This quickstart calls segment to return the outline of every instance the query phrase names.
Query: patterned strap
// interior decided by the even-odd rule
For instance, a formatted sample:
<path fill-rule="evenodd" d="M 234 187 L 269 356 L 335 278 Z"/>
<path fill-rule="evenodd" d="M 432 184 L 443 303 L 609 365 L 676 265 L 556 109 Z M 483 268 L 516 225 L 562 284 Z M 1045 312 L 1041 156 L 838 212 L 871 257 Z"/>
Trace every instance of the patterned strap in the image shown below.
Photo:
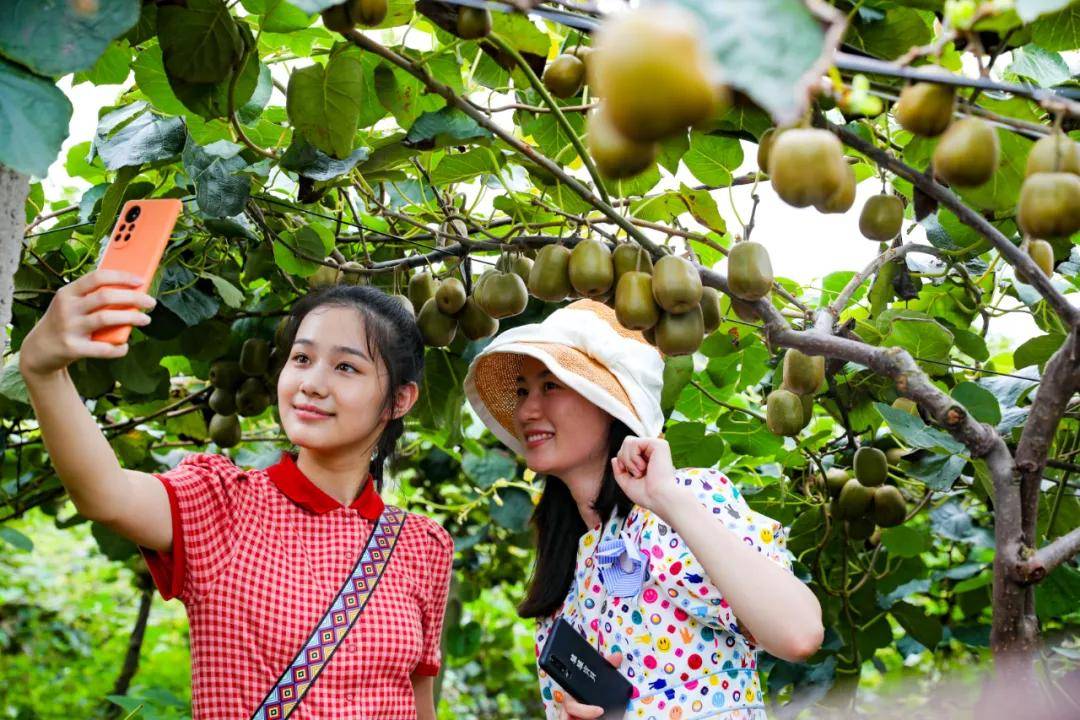
<path fill-rule="evenodd" d="M 355 623 L 372 595 L 389 561 L 406 518 L 406 513 L 401 509 L 387 505 L 367 541 L 363 553 L 331 605 L 299 652 L 252 716 L 251 720 L 283 720 L 291 714 L 305 696 Z"/>

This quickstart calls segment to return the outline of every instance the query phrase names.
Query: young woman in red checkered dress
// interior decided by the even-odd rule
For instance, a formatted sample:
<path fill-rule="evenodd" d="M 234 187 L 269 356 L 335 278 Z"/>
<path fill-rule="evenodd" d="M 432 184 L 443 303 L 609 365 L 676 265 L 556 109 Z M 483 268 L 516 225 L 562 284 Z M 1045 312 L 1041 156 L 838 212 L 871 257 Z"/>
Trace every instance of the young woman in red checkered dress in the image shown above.
<path fill-rule="evenodd" d="M 121 304 L 150 310 L 155 299 L 129 288 L 139 281 L 120 272 L 96 270 L 59 290 L 44 317 L 21 344 L 20 364 L 52 463 L 82 516 L 107 525 L 140 546 L 162 596 L 183 601 L 191 623 L 193 720 L 233 720 L 249 718 L 303 645 L 348 576 L 384 507 L 380 495 L 384 466 L 403 431 L 403 418 L 417 399 L 423 359 L 422 341 L 411 313 L 394 299 L 370 287 L 335 286 L 300 300 L 291 311 L 275 369 L 282 430 L 297 449 L 266 470 L 239 468 L 221 454 L 192 454 L 167 473 L 151 474 L 124 469 L 73 385 L 67 367 L 81 357 L 118 358 L 128 349 L 89 339 L 95 329 L 119 324 L 146 325 L 150 318 L 142 312 L 106 309 Z M 435 718 L 433 686 L 440 664 L 439 642 L 450 578 L 453 544 L 448 532 L 427 517 L 409 514 L 378 586 L 358 620 L 290 717 L 294 720 Z"/>

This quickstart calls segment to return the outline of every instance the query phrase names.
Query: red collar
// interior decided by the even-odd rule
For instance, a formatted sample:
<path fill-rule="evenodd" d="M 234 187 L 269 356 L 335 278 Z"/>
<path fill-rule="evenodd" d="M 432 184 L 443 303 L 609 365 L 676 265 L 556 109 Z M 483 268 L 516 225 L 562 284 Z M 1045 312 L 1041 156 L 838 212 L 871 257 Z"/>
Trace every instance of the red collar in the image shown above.
<path fill-rule="evenodd" d="M 327 494 L 312 482 L 297 466 L 295 457 L 290 452 L 283 452 L 280 461 L 266 469 L 267 475 L 280 491 L 296 504 L 312 513 L 321 514 L 344 507 L 340 502 Z M 375 521 L 379 518 L 384 508 L 384 503 L 376 490 L 373 477 L 369 474 L 367 480 L 356 499 L 348 507 L 358 511 L 364 518 Z"/>

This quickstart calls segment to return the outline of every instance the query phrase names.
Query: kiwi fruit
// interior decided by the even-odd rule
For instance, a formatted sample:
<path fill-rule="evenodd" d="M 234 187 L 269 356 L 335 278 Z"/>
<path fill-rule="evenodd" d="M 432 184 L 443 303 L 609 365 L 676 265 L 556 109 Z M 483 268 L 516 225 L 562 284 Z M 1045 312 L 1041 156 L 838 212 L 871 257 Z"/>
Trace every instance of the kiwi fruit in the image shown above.
<path fill-rule="evenodd" d="M 894 447 L 886 450 L 885 452 L 888 464 L 892 467 L 898 467 L 900 462 L 904 456 L 910 452 L 909 448 L 899 447 Z"/>
<path fill-rule="evenodd" d="M 505 254 L 500 257 L 496 263 L 495 269 L 505 272 L 512 272 L 516 274 L 521 278 L 523 282 L 527 283 L 534 263 L 534 261 L 525 255 L 513 254 Z"/>
<path fill-rule="evenodd" d="M 673 4 L 641 7 L 626 13 L 609 15 L 594 34 L 592 54 L 588 64 L 589 85 L 603 99 L 613 125 L 626 137 L 639 143 L 654 142 L 711 117 L 724 99 L 715 66 L 703 45 L 704 31 L 694 14 Z"/>
<path fill-rule="evenodd" d="M 877 448 L 869 446 L 862 446 L 855 453 L 853 464 L 855 476 L 864 486 L 875 487 L 883 485 L 887 477 L 888 467 L 887 457 L 884 452 Z"/>
<path fill-rule="evenodd" d="M 433 298 L 437 290 L 438 283 L 430 272 L 421 272 L 412 276 L 409 281 L 407 293 L 414 309 L 414 313 L 418 315 L 423 306 L 427 300 Z"/>
<path fill-rule="evenodd" d="M 652 166 L 658 153 L 657 143 L 635 141 L 622 134 L 611 122 L 606 111 L 606 105 L 603 104 L 589 114 L 586 139 L 588 151 L 600 173 L 607 178 L 615 180 L 633 177 Z"/>
<path fill-rule="evenodd" d="M 341 33 L 346 32 L 354 28 L 355 23 L 350 16 L 347 3 L 341 3 L 330 7 L 322 11 L 321 15 L 323 23 L 328 31 Z"/>
<path fill-rule="evenodd" d="M 824 381 L 825 360 L 823 356 L 806 355 L 793 347 L 786 351 L 783 362 L 783 379 L 782 384 L 784 388 L 799 395 L 814 394 Z"/>
<path fill-rule="evenodd" d="M 714 287 L 703 286 L 700 304 L 702 310 L 705 333 L 707 335 L 715 331 L 720 325 L 723 317 L 720 304 L 720 294 Z"/>
<path fill-rule="evenodd" d="M 862 516 L 846 520 L 847 535 L 851 538 L 857 540 L 864 540 L 868 539 L 873 535 L 875 528 L 875 524 L 872 518 L 865 514 Z"/>
<path fill-rule="evenodd" d="M 1054 132 L 1050 135 L 1042 138 L 1033 145 L 1028 155 L 1025 173 L 1029 176 L 1039 173 L 1065 172 L 1080 176 L 1080 145 L 1062 132 Z"/>
<path fill-rule="evenodd" d="M 497 270 L 491 273 L 492 277 L 485 282 L 476 296 L 476 300 L 482 310 L 494 319 L 498 319 L 515 316 L 523 312 L 528 302 L 528 291 L 525 284 L 518 275 L 512 272 L 501 272 Z"/>
<path fill-rule="evenodd" d="M 209 434 L 212 441 L 221 448 L 233 447 L 241 441 L 241 425 L 235 414 L 214 414 L 209 424 Z"/>
<path fill-rule="evenodd" d="M 689 355 L 699 348 L 704 337 L 704 322 L 700 305 L 694 305 L 692 309 L 684 313 L 678 314 L 663 312 L 654 327 L 656 344 L 657 348 L 667 356 Z"/>
<path fill-rule="evenodd" d="M 578 243 L 571 252 L 568 269 L 571 285 L 583 297 L 593 298 L 602 295 L 611 289 L 614 279 L 614 271 L 611 251 L 604 243 L 593 239 L 587 239 Z"/>
<path fill-rule="evenodd" d="M 365 284 L 364 266 L 360 263 L 355 261 L 349 261 L 342 264 L 340 268 L 340 281 L 352 285 L 358 285 Z"/>
<path fill-rule="evenodd" d="M 772 187 L 785 202 L 796 207 L 806 207 L 825 204 L 846 180 L 847 169 L 841 142 L 828 131 L 812 128 L 789 129 L 776 137 L 769 155 L 769 171 Z"/>
<path fill-rule="evenodd" d="M 653 272 L 653 295 L 658 305 L 668 313 L 676 315 L 686 313 L 696 308 L 700 313 L 700 305 L 703 289 L 699 272 L 689 260 L 672 255 L 665 255 L 656 262 Z"/>
<path fill-rule="evenodd" d="M 761 318 L 753 305 L 734 296 L 727 296 L 729 310 L 738 318 L 747 323 L 752 323 L 757 321 Z"/>
<path fill-rule="evenodd" d="M 875 493 L 874 489 L 863 484 L 857 479 L 853 478 L 845 483 L 838 497 L 838 503 L 841 516 L 849 520 L 859 518 L 870 510 Z"/>
<path fill-rule="evenodd" d="M 585 64 L 577 56 L 570 54 L 561 54 L 548 64 L 544 71 L 542 78 L 543 83 L 553 96 L 562 99 L 566 99 L 574 96 L 582 89 L 585 79 Z"/>
<path fill-rule="evenodd" d="M 479 305 L 474 298 L 468 298 L 457 319 L 458 327 L 466 338 L 473 341 L 492 336 L 498 332 L 499 326 L 499 321 L 489 316 Z"/>
<path fill-rule="evenodd" d="M 239 415 L 245 417 L 253 417 L 262 413 L 270 404 L 271 398 L 262 381 L 255 377 L 248 377 L 236 392 L 236 408 Z"/>
<path fill-rule="evenodd" d="M 1054 271 L 1054 253 L 1053 248 L 1049 242 L 1037 239 L 1028 241 L 1027 253 L 1044 274 L 1048 277 L 1052 275 Z"/>
<path fill-rule="evenodd" d="M 269 364 L 270 343 L 261 338 L 249 338 L 242 344 L 239 363 L 240 370 L 247 376 L 261 376 L 267 372 Z"/>
<path fill-rule="evenodd" d="M 857 181 L 854 170 L 850 164 L 843 162 L 844 168 L 841 174 L 842 179 L 838 188 L 822 203 L 816 203 L 815 208 L 820 212 L 826 214 L 842 214 L 850 210 L 855 201 Z"/>
<path fill-rule="evenodd" d="M 656 326 L 654 326 L 641 332 L 645 340 L 652 346 L 656 347 L 657 344 L 655 334 Z"/>
<path fill-rule="evenodd" d="M 917 402 L 909 398 L 901 396 L 897 398 L 892 402 L 891 407 L 902 410 L 914 416 L 918 416 L 919 415 Z"/>
<path fill-rule="evenodd" d="M 591 46 L 579 44 L 564 51 L 564 54 L 572 55 L 582 61 L 585 65 L 587 70 L 591 57 L 594 51 Z"/>
<path fill-rule="evenodd" d="M 803 414 L 803 422 L 802 427 L 806 427 L 813 417 L 814 401 L 814 395 L 810 393 L 799 395 L 799 397 L 802 404 Z"/>
<path fill-rule="evenodd" d="M 769 161 L 772 148 L 778 133 L 781 132 L 776 128 L 769 128 L 764 132 L 759 140 L 757 152 L 757 163 L 759 172 L 768 173 Z"/>
<path fill-rule="evenodd" d="M 1036 173 L 1025 179 L 1022 185 L 1018 202 L 1017 221 L 1024 233 L 1033 238 L 1046 238 L 1067 237 L 1080 229 L 1080 176 L 1064 172 Z"/>
<path fill-rule="evenodd" d="M 873 517 L 876 524 L 884 528 L 895 527 L 903 523 L 907 513 L 906 503 L 900 491 L 893 485 L 883 485 L 874 489 L 873 504 Z"/>
<path fill-rule="evenodd" d="M 235 391 L 219 388 L 215 388 L 208 400 L 208 406 L 216 413 L 220 415 L 232 415 L 236 413 Z"/>
<path fill-rule="evenodd" d="M 802 402 L 798 395 L 782 388 L 771 391 L 766 398 L 766 425 L 771 432 L 780 436 L 796 436 L 804 426 Z"/>
<path fill-rule="evenodd" d="M 652 327 L 660 320 L 660 310 L 653 299 L 652 276 L 644 272 L 631 271 L 624 274 L 619 280 L 615 294 L 615 310 L 618 321 L 625 327 L 632 330 L 645 330 Z"/>
<path fill-rule="evenodd" d="M 560 302 L 568 296 L 572 289 L 569 277 L 569 263 L 572 252 L 564 246 L 552 244 L 541 248 L 529 274 L 528 289 L 532 295 L 542 300 L 550 302 Z"/>
<path fill-rule="evenodd" d="M 310 289 L 315 289 L 322 288 L 337 284 L 341 276 L 341 272 L 338 268 L 325 265 L 320 265 L 314 273 L 307 278 L 307 284 Z"/>
<path fill-rule="evenodd" d="M 877 241 L 886 242 L 894 239 L 901 230 L 904 214 L 904 206 L 902 201 L 897 195 L 880 194 L 868 199 L 864 205 L 859 218 L 859 225 L 860 231 L 866 238 Z"/>
<path fill-rule="evenodd" d="M 456 319 L 440 312 L 436 301 L 433 296 L 425 302 L 417 316 L 417 324 L 425 343 L 433 347 L 441 347 L 449 345 L 453 340 L 456 334 L 458 324 Z"/>
<path fill-rule="evenodd" d="M 379 25 L 386 17 L 388 13 L 388 0 L 351 0 L 349 3 L 349 10 L 351 19 L 355 22 L 369 27 Z"/>
<path fill-rule="evenodd" d="M 466 303 L 467 295 L 463 282 L 455 277 L 448 277 L 440 283 L 434 297 L 440 311 L 445 315 L 453 315 L 459 312 Z"/>
<path fill-rule="evenodd" d="M 990 180 L 998 168 L 1000 149 L 998 137 L 994 128 L 980 118 L 968 117 L 952 123 L 941 137 L 933 153 L 932 164 L 935 175 L 950 184 L 960 187 L 972 187 L 980 185 Z"/>
<path fill-rule="evenodd" d="M 217 360 L 211 366 L 209 376 L 210 383 L 213 387 L 233 391 L 238 387 L 243 378 L 243 374 L 238 363 L 234 361 L 224 360 Z"/>
<path fill-rule="evenodd" d="M 916 135 L 927 137 L 936 137 L 945 131 L 951 122 L 956 103 L 955 92 L 952 86 L 926 82 L 916 82 L 905 87 L 901 92 L 899 99 L 894 107 L 894 117 L 903 128 Z"/>
<path fill-rule="evenodd" d="M 729 290 L 739 299 L 751 302 L 766 296 L 772 288 L 774 277 L 770 259 L 766 248 L 758 242 L 744 241 L 735 243 L 728 255 L 728 280 Z"/>
<path fill-rule="evenodd" d="M 612 254 L 612 259 L 614 267 L 614 281 L 616 285 L 623 274 L 633 271 L 645 272 L 651 275 L 653 271 L 653 263 L 650 255 L 646 249 L 632 242 L 618 244 Z"/>
<path fill-rule="evenodd" d="M 850 473 L 842 468 L 834 467 L 826 470 L 825 483 L 828 492 L 831 497 L 838 497 L 843 487 L 851 478 Z"/>
<path fill-rule="evenodd" d="M 476 8 L 465 6 L 458 6 L 458 14 L 456 24 L 457 36 L 468 40 L 486 37 L 490 33 L 492 26 L 492 18 L 489 10 L 482 8 Z"/>
<path fill-rule="evenodd" d="M 464 221 L 459 218 L 453 218 L 443 222 L 440 226 L 440 233 L 445 236 L 452 238 L 465 239 L 469 238 L 468 227 Z"/>

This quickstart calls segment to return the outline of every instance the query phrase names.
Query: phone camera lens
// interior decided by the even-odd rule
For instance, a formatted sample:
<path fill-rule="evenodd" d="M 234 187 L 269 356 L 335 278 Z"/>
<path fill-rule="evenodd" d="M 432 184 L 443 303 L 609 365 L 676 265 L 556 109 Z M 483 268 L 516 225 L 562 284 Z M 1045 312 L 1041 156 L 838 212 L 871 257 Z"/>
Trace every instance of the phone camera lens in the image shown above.
<path fill-rule="evenodd" d="M 134 206 L 126 213 L 125 218 L 126 222 L 131 223 L 137 219 L 141 213 L 141 208 L 138 206 Z"/>

